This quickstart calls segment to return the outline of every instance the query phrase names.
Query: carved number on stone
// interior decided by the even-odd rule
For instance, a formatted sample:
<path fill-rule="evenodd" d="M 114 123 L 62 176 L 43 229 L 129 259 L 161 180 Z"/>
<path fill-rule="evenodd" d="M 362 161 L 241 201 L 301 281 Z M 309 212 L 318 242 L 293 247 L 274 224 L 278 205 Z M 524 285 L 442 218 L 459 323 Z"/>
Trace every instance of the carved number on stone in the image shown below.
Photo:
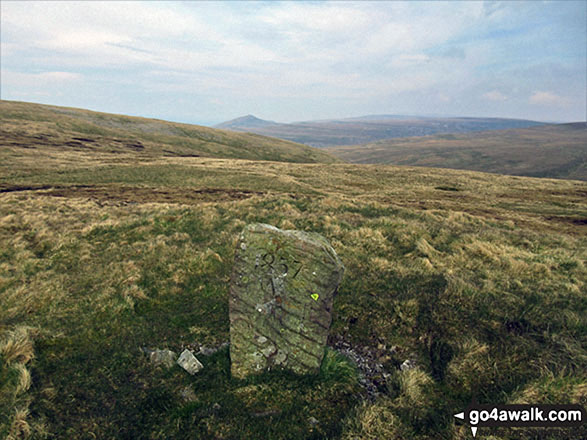
<path fill-rule="evenodd" d="M 295 264 L 299 264 L 299 266 L 296 271 L 294 275 L 293 274 L 293 278 L 295 278 L 297 276 L 301 269 L 303 265 L 303 264 L 296 260 L 294 260 L 294 261 Z"/>
<path fill-rule="evenodd" d="M 270 282 L 273 296 L 275 296 L 276 292 L 275 289 L 274 280 L 273 282 L 273 277 L 271 277 L 269 278 Z"/>
<path fill-rule="evenodd" d="M 262 258 L 263 260 L 263 264 L 261 264 L 261 267 L 268 267 L 273 270 L 275 270 L 274 265 L 276 259 L 274 255 L 269 253 L 265 253 Z M 289 268 L 285 261 L 287 261 L 284 257 L 280 257 L 277 266 L 282 267 L 282 273 L 287 275 Z M 293 261 L 294 264 L 299 264 L 295 273 L 292 278 L 294 278 L 298 275 L 300 271 L 303 266 L 303 264 L 296 260 Z"/>

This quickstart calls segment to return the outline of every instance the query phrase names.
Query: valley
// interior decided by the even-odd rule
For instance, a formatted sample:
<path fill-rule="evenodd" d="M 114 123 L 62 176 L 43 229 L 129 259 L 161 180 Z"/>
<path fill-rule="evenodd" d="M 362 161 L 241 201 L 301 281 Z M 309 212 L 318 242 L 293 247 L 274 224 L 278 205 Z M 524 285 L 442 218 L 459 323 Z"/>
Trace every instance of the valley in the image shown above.
<path fill-rule="evenodd" d="M 587 122 L 547 125 L 528 128 L 451 134 L 383 140 L 362 145 L 329 147 L 325 150 L 351 163 L 372 163 L 462 169 L 512 175 L 587 180 Z"/>
<path fill-rule="evenodd" d="M 341 119 L 297 122 L 286 124 L 262 120 L 251 115 L 247 115 L 215 126 L 215 128 L 229 129 L 234 131 L 255 133 L 296 142 L 320 148 L 342 145 L 350 145 L 363 144 L 384 139 L 405 138 L 443 133 L 464 133 L 488 130 L 529 127 L 543 125 L 536 121 L 497 118 L 449 117 L 425 117 L 386 115 L 378 115 Z"/>
<path fill-rule="evenodd" d="M 454 416 L 476 398 L 480 403 L 587 403 L 585 356 L 587 229 L 587 183 L 579 180 L 538 178 L 406 165 L 344 163 L 326 151 L 261 136 L 116 115 L 0 101 L 0 437 L 58 438 L 247 439 L 363 439 L 406 438 L 419 440 L 471 438 L 470 427 L 455 422 Z M 278 370 L 241 380 L 230 376 L 228 292 L 237 239 L 246 224 L 258 222 L 321 234 L 332 244 L 346 269 L 335 301 L 326 357 L 317 376 L 298 376 Z M 497 440 L 586 438 L 586 425 L 574 428 L 480 428 Z M 199 357 L 205 369 L 193 376 L 180 369 L 154 366 L 144 352 L 161 348 L 181 352 L 184 348 L 209 353 Z M 384 371 L 369 378 L 375 389 L 367 392 L 361 370 L 339 347 L 350 346 L 357 359 L 368 359 Z"/>

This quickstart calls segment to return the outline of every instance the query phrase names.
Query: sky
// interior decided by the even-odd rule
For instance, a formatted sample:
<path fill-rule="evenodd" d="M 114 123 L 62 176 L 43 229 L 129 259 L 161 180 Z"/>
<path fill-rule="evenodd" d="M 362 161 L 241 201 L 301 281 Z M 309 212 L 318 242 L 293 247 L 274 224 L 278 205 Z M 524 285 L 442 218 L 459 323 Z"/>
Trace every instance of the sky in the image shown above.
<path fill-rule="evenodd" d="M 247 114 L 274 121 L 287 122 L 381 114 L 503 117 L 556 122 L 587 121 L 587 4 L 586 0 L 520 1 L 308 1 L 272 2 L 250 1 L 131 2 L 113 1 L 0 1 L 0 99 L 42 103 L 206 125 L 218 123 Z"/>

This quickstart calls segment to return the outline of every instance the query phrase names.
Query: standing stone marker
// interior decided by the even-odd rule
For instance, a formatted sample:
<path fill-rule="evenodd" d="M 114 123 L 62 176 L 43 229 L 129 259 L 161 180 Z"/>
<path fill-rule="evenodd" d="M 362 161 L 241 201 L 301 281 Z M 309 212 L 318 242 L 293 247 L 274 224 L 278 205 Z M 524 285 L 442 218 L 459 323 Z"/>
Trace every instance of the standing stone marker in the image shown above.
<path fill-rule="evenodd" d="M 282 230 L 266 224 L 252 224 L 245 227 L 239 238 L 231 280 L 229 304 L 230 318 L 230 351 L 232 376 L 240 378 L 274 368 L 284 368 L 299 374 L 314 374 L 319 371 L 331 322 L 331 313 L 334 295 L 342 278 L 344 267 L 334 250 L 324 237 L 318 234 L 292 230 Z"/>

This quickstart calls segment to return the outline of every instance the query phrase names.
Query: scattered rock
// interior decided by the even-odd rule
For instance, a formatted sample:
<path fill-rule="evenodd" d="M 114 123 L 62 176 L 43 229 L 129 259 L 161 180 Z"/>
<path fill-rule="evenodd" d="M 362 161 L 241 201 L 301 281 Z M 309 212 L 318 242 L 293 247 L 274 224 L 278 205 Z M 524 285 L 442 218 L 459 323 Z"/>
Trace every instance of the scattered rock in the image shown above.
<path fill-rule="evenodd" d="M 229 346 L 229 343 L 230 342 L 226 341 L 215 347 L 201 346 L 200 346 L 198 354 L 201 355 L 205 356 L 209 356 L 223 349 L 228 346 Z"/>
<path fill-rule="evenodd" d="M 407 359 L 400 365 L 400 370 L 403 371 L 407 371 L 415 368 L 416 367 L 416 363 L 414 361 Z"/>
<path fill-rule="evenodd" d="M 332 338 L 331 343 L 332 347 L 338 352 L 351 360 L 357 367 L 359 371 L 359 383 L 365 392 L 368 400 L 373 401 L 383 392 L 387 392 L 387 378 L 391 375 L 380 361 L 382 355 L 380 349 L 376 349 L 365 346 L 353 346 L 348 342 L 344 340 L 340 335 Z"/>
<path fill-rule="evenodd" d="M 184 401 L 189 402 L 193 402 L 197 400 L 197 397 L 194 391 L 190 386 L 186 386 L 180 391 L 180 395 Z"/>
<path fill-rule="evenodd" d="M 175 363 L 177 358 L 177 354 L 171 350 L 165 349 L 162 350 L 158 349 L 153 350 L 149 350 L 143 349 L 149 357 L 151 363 L 157 366 L 162 366 L 167 368 L 171 368 Z"/>
<path fill-rule="evenodd" d="M 324 237 L 318 234 L 289 230 L 285 231 L 266 224 L 253 224 L 245 227 L 236 246 L 235 260 L 231 281 L 229 305 L 231 342 L 230 346 L 231 368 L 234 377 L 240 378 L 277 367 L 287 369 L 299 374 L 315 374 L 319 371 L 330 326 L 333 299 L 342 278 L 344 268 L 336 253 Z"/>
<path fill-rule="evenodd" d="M 194 374 L 202 370 L 203 366 L 190 350 L 185 349 L 181 354 L 178 360 L 177 359 L 177 364 L 183 368 L 190 374 Z"/>
<path fill-rule="evenodd" d="M 251 415 L 254 417 L 265 417 L 279 415 L 283 412 L 279 409 L 269 409 L 269 410 L 258 412 L 253 412 Z"/>
<path fill-rule="evenodd" d="M 200 346 L 199 354 L 203 355 L 204 356 L 208 356 L 214 354 L 217 350 L 213 348 L 204 346 L 202 346 L 201 348 Z"/>

